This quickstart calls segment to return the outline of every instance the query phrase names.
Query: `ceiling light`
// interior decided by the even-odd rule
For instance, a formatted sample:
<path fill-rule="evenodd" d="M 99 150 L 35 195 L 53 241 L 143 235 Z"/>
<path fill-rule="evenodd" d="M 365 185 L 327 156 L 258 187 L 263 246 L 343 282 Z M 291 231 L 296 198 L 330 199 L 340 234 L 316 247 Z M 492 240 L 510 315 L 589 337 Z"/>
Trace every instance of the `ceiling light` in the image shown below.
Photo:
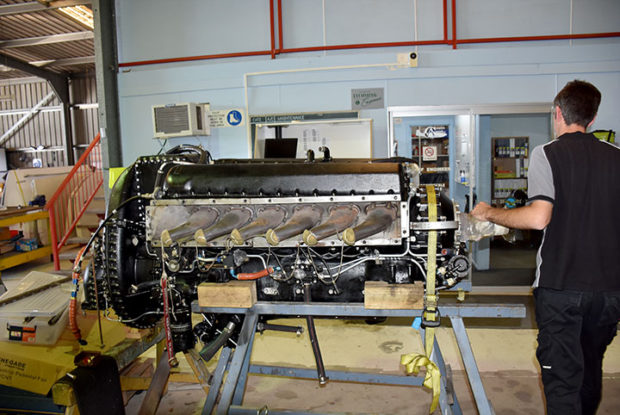
<path fill-rule="evenodd" d="M 90 29 L 94 29 L 93 13 L 91 9 L 85 6 L 73 6 L 71 7 L 64 7 L 57 9 L 61 12 L 75 20 L 90 28 Z"/>

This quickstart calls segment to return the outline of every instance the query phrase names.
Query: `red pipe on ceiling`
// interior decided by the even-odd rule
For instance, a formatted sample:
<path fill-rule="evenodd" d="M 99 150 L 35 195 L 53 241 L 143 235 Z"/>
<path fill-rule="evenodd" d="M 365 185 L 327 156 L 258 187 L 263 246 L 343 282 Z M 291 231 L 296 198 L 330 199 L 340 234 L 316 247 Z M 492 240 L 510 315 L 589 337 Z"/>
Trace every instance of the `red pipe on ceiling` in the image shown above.
<path fill-rule="evenodd" d="M 278 52 L 279 54 L 283 47 L 283 40 L 282 19 L 282 5 L 281 0 L 278 0 L 278 34 L 279 32 L 278 41 Z"/>
<path fill-rule="evenodd" d="M 603 33 L 579 34 L 555 35 L 525 36 L 517 37 L 505 37 L 483 38 L 459 39 L 455 41 L 459 44 L 489 43 L 498 42 L 532 41 L 555 40 L 561 40 L 584 39 L 597 38 L 620 37 L 620 32 L 605 32 Z"/>
<path fill-rule="evenodd" d="M 227 58 L 242 57 L 265 55 L 271 55 L 272 51 L 270 49 L 265 51 L 257 51 L 243 52 L 229 53 L 183 57 L 159 59 L 153 60 L 148 60 L 129 62 L 121 63 L 117 64 L 119 68 L 146 65 L 181 62 Z"/>
<path fill-rule="evenodd" d="M 270 29 L 271 51 L 271 59 L 275 59 L 276 52 L 275 45 L 274 23 L 274 5 L 273 0 L 269 0 L 270 10 Z"/>
<path fill-rule="evenodd" d="M 339 50 L 348 49 L 379 48 L 377 47 L 402 47 L 407 46 L 430 45 L 450 44 L 450 41 L 447 42 L 443 40 L 430 40 L 426 41 L 409 41 L 397 42 L 375 43 L 352 44 L 338 45 L 333 45 L 310 47 L 308 47 L 281 49 L 281 53 L 294 53 L 298 52 L 321 51 Z"/>
<path fill-rule="evenodd" d="M 218 54 L 171 58 L 127 62 L 119 63 L 118 68 L 169 63 L 216 59 L 242 57 L 268 55 L 273 59 L 280 53 L 291 53 L 353 49 L 398 47 L 451 44 L 453 49 L 456 49 L 458 44 L 470 44 L 504 42 L 583 39 L 596 38 L 620 37 L 620 32 L 612 32 L 581 34 L 504 37 L 474 38 L 468 39 L 457 39 L 456 34 L 457 30 L 456 13 L 456 0 L 451 0 L 452 12 L 452 38 L 448 39 L 448 25 L 447 0 L 443 0 L 443 22 L 444 40 L 409 41 L 332 45 L 283 49 L 283 42 L 281 0 L 278 0 L 278 48 L 275 44 L 275 30 L 273 0 L 269 0 L 270 6 L 270 14 L 271 50 L 261 51 L 238 52 Z"/>
<path fill-rule="evenodd" d="M 456 49 L 457 47 L 457 40 L 456 35 L 457 31 L 456 16 L 456 0 L 452 0 L 452 10 L 451 8 L 452 14 L 452 49 Z"/>
<path fill-rule="evenodd" d="M 447 0 L 443 0 L 443 37 L 444 41 L 448 41 L 448 28 L 447 9 Z"/>

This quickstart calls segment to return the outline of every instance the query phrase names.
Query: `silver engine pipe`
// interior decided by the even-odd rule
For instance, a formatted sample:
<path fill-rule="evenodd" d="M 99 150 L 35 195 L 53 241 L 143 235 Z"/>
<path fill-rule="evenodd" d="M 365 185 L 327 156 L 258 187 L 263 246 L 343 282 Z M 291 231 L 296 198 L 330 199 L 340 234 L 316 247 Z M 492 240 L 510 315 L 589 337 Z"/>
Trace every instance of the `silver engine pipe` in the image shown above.
<path fill-rule="evenodd" d="M 350 227 L 344 230 L 342 238 L 345 243 L 349 245 L 354 245 L 356 241 L 376 234 L 389 228 L 389 227 L 396 218 L 396 208 L 391 204 L 384 206 L 369 206 L 367 209 L 367 215 L 365 220 L 360 224 L 352 228 Z"/>
<path fill-rule="evenodd" d="M 309 230 L 305 230 L 303 234 L 303 241 L 309 246 L 314 246 L 321 240 L 338 233 L 351 226 L 357 218 L 360 212 L 358 207 L 354 205 L 348 205 L 346 206 L 340 206 L 332 207 L 327 221 Z"/>
<path fill-rule="evenodd" d="M 196 231 L 196 229 L 203 229 L 212 225 L 218 217 L 219 213 L 216 209 L 209 207 L 205 208 L 202 208 L 193 213 L 186 222 L 171 229 L 164 229 L 161 233 L 161 241 L 164 247 L 171 246 L 174 242 L 181 243 L 192 238 Z"/>
<path fill-rule="evenodd" d="M 223 215 L 221 219 L 211 226 L 205 229 L 198 229 L 193 236 L 197 244 L 204 246 L 209 242 L 223 235 L 229 234 L 234 229 L 244 225 L 252 218 L 252 210 L 245 207 L 235 207 Z"/>
<path fill-rule="evenodd" d="M 269 207 L 264 207 L 258 211 L 256 219 L 250 223 L 240 228 L 234 228 L 230 235 L 231 240 L 237 245 L 241 245 L 248 239 L 258 235 L 263 234 L 269 229 L 278 226 L 284 221 L 286 214 L 286 210 L 279 206 L 273 206 Z"/>
<path fill-rule="evenodd" d="M 272 228 L 267 231 L 266 235 L 266 239 L 269 244 L 273 246 L 278 245 L 281 241 L 292 237 L 301 234 L 304 230 L 309 229 L 316 225 L 320 220 L 323 212 L 322 208 L 316 205 L 308 205 L 296 207 L 292 216 L 286 223 L 274 229 Z"/>

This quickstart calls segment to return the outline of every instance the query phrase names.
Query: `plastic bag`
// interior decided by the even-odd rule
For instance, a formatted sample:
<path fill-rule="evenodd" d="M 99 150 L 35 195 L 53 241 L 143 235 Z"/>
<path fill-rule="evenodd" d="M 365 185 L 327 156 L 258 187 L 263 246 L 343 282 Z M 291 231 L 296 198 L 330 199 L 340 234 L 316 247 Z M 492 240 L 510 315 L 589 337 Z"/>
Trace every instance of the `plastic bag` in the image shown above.
<path fill-rule="evenodd" d="M 508 234 L 509 228 L 486 221 L 482 221 L 467 213 L 459 212 L 460 229 L 462 240 L 478 241 L 486 237 L 499 236 Z"/>

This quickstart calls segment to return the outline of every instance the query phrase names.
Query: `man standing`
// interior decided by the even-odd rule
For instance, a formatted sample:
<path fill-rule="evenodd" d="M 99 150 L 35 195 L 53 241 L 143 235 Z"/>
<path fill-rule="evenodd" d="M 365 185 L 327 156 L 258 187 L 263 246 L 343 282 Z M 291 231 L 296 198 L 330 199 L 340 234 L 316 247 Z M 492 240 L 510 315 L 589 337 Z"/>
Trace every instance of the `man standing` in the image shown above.
<path fill-rule="evenodd" d="M 568 83 L 554 99 L 554 128 L 557 139 L 534 149 L 531 154 L 528 177 L 528 205 L 514 209 L 493 208 L 483 201 L 470 212 L 477 218 L 513 228 L 545 230 L 537 258 L 537 267 L 534 293 L 536 304 L 536 319 L 539 330 L 537 356 L 541 369 L 548 414 L 595 414 L 601 398 L 603 354 L 616 334 L 620 310 L 620 149 L 611 144 L 597 140 L 594 135 L 586 133 L 586 129 L 593 124 L 601 98 L 600 91 L 590 83 L 577 80 Z"/>

